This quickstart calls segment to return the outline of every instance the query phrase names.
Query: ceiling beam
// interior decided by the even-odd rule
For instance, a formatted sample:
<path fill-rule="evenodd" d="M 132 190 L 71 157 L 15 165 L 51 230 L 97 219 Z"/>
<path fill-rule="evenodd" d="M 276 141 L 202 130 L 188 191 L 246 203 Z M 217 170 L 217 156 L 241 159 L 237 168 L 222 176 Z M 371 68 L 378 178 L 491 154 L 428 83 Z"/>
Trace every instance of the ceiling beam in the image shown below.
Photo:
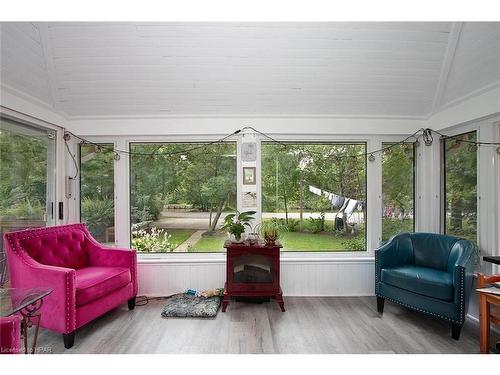
<path fill-rule="evenodd" d="M 55 68 L 53 55 L 52 50 L 52 44 L 50 36 L 48 23 L 40 22 L 35 25 L 39 31 L 41 44 L 43 52 L 45 65 L 47 73 L 47 82 L 51 98 L 51 103 L 54 111 L 60 113 L 59 102 L 59 93 L 56 85 L 57 81 Z"/>
<path fill-rule="evenodd" d="M 445 53 L 437 85 L 433 102 L 430 113 L 427 117 L 429 117 L 433 114 L 438 111 L 442 103 L 442 100 L 446 89 L 449 76 L 453 63 L 455 55 L 460 38 L 464 22 L 454 22 L 451 28 Z"/>

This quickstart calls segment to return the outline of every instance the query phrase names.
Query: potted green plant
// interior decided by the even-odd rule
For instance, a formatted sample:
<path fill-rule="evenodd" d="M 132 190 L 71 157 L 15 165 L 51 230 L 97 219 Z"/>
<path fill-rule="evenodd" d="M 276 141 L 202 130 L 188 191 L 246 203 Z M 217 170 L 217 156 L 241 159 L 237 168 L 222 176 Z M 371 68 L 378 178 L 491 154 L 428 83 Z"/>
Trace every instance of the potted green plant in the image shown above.
<path fill-rule="evenodd" d="M 267 246 L 274 246 L 279 238 L 280 234 L 288 229 L 286 225 L 280 222 L 280 220 L 273 218 L 274 219 L 263 221 L 260 225 L 260 234 L 264 237 Z"/>
<path fill-rule="evenodd" d="M 222 229 L 226 230 L 232 237 L 231 240 L 235 242 L 242 242 L 242 235 L 245 231 L 245 227 L 251 227 L 250 222 L 254 219 L 253 215 L 257 212 L 255 211 L 249 211 L 241 212 L 237 211 L 236 213 L 229 214 L 225 217 L 224 222 Z"/>

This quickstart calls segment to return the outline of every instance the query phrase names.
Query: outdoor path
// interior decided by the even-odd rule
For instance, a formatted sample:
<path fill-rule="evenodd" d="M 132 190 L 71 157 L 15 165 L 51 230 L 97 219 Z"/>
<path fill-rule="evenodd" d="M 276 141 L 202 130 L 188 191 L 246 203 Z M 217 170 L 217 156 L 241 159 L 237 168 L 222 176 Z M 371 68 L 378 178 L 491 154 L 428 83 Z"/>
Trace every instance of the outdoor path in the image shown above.
<path fill-rule="evenodd" d="M 203 230 L 197 230 L 185 241 L 172 251 L 175 252 L 188 252 L 188 248 L 190 245 L 194 245 L 196 242 L 202 238 L 202 234 L 206 231 Z"/>

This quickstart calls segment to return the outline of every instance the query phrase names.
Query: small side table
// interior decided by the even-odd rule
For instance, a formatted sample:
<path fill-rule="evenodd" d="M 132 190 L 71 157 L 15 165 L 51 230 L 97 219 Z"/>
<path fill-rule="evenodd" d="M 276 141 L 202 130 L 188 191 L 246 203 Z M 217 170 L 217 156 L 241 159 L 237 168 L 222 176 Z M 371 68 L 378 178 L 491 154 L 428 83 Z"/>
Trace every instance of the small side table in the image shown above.
<path fill-rule="evenodd" d="M 50 294 L 53 290 L 50 288 L 8 288 L 6 289 L 0 289 L 0 316 L 8 316 L 13 315 L 19 312 L 23 317 L 21 325 L 21 329 L 24 341 L 25 354 L 28 354 L 28 333 L 30 328 L 34 327 L 35 329 L 30 352 L 31 354 L 35 354 L 41 315 L 39 311 L 43 304 L 43 298 Z"/>
<path fill-rule="evenodd" d="M 500 256 L 483 256 L 483 260 L 485 261 L 499 265 L 500 265 Z"/>
<path fill-rule="evenodd" d="M 500 256 L 483 256 L 483 260 L 494 264 L 500 265 Z M 500 350 L 500 341 L 496 343 L 496 347 L 499 352 Z M 500 298 L 496 297 L 498 298 L 498 301 L 500 301 Z"/>

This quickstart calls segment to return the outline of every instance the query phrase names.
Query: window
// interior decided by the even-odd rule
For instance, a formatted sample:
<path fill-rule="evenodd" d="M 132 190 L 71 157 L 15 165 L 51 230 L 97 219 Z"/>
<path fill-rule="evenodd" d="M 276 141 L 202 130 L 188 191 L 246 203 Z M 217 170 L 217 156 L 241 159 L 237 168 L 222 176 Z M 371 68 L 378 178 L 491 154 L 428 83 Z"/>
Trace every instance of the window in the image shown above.
<path fill-rule="evenodd" d="M 382 153 L 382 242 L 386 242 L 393 236 L 399 233 L 414 231 L 414 166 L 415 160 L 413 143 L 397 144 L 384 143 L 382 148 L 386 148 Z"/>
<path fill-rule="evenodd" d="M 262 143 L 262 215 L 263 225 L 270 221 L 284 229 L 280 239 L 284 251 L 349 251 L 366 249 L 366 230 L 365 226 L 366 198 L 366 158 L 364 154 L 367 146 L 363 143 L 353 144 L 323 143 L 319 144 L 289 143 L 285 146 L 273 143 Z"/>
<path fill-rule="evenodd" d="M 9 231 L 55 224 L 55 154 L 56 134 L 53 130 L 43 129 L 22 124 L 0 117 L 0 260 L 2 259 L 3 243 L 3 233 Z"/>
<path fill-rule="evenodd" d="M 114 222 L 114 159 L 113 144 L 101 144 L 97 145 L 89 144 L 80 144 L 80 211 L 81 221 L 87 225 L 91 233 L 99 242 L 111 245 L 115 243 Z"/>
<path fill-rule="evenodd" d="M 474 143 L 476 140 L 476 132 L 474 131 L 446 139 L 443 143 L 444 175 L 444 232 L 447 234 L 463 237 L 475 243 L 477 242 L 477 149 Z"/>
<path fill-rule="evenodd" d="M 226 233 L 220 230 L 225 214 L 236 210 L 236 146 L 234 142 L 209 145 L 196 143 L 132 143 L 130 147 L 130 194 L 132 247 L 142 252 L 215 252 L 224 251 L 223 244 L 227 237 Z"/>

